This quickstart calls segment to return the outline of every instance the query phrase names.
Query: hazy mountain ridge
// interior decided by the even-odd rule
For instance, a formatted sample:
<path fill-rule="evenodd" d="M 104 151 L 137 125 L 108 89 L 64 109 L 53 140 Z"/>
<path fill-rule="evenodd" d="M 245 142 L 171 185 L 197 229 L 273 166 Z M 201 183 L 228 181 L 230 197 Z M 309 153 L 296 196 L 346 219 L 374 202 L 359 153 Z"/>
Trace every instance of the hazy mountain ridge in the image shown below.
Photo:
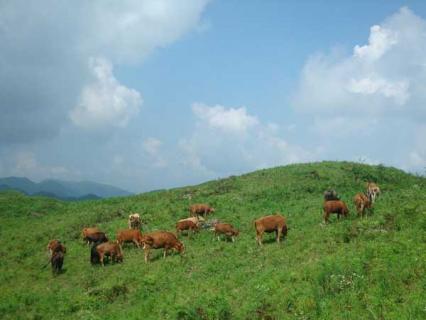
<path fill-rule="evenodd" d="M 38 183 L 34 182 L 27 178 L 23 177 L 7 177 L 5 178 L 0 178 L 0 190 L 14 190 L 19 191 L 28 195 L 39 195 L 56 198 L 64 200 L 75 200 L 92 199 L 105 198 L 119 196 L 127 196 L 133 194 L 120 188 L 104 184 L 88 181 L 77 182 L 51 179 L 44 180 Z"/>

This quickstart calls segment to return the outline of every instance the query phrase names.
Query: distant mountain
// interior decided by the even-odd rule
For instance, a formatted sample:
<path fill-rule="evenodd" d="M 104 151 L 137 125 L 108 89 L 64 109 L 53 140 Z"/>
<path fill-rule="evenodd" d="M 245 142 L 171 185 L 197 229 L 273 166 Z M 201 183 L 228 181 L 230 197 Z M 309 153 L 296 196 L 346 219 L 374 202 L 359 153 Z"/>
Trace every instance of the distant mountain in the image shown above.
<path fill-rule="evenodd" d="M 46 180 L 36 183 L 24 177 L 8 177 L 4 178 L 0 178 L 0 190 L 16 190 L 29 195 L 39 195 L 66 200 L 79 200 L 105 198 L 119 196 L 127 196 L 133 194 L 125 190 L 113 186 L 87 181 L 75 182 L 51 179 Z"/>

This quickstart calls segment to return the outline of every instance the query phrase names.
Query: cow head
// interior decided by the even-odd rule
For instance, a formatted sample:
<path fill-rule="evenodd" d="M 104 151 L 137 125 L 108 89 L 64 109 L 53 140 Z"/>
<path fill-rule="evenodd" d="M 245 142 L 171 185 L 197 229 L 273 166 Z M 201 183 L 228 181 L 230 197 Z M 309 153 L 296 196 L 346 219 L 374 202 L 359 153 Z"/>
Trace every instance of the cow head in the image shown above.
<path fill-rule="evenodd" d="M 181 254 L 183 254 L 185 251 L 185 247 L 183 243 L 181 242 L 177 242 L 175 246 L 175 249 Z"/>

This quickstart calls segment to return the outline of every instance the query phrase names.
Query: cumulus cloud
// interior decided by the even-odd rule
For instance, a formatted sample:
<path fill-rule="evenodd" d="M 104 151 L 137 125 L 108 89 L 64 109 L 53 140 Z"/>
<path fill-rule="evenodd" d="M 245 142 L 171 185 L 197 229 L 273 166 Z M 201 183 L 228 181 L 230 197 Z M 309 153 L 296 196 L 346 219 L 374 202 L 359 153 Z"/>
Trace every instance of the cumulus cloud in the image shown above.
<path fill-rule="evenodd" d="M 235 108 L 230 108 L 226 109 L 225 107 L 218 105 L 211 107 L 201 103 L 194 103 L 192 107 L 193 112 L 202 122 L 207 124 L 211 128 L 222 130 L 226 132 L 234 132 L 241 133 L 246 132 L 249 128 L 254 126 L 258 124 L 258 119 L 255 117 L 248 114 L 245 107 Z"/>
<path fill-rule="evenodd" d="M 365 158 L 411 169 L 423 163 L 422 151 L 416 141 L 420 131 L 415 129 L 423 123 L 426 118 L 426 40 L 426 21 L 404 6 L 399 11 L 387 18 L 381 23 L 371 27 L 367 43 L 355 45 L 349 54 L 334 51 L 329 54 L 316 54 L 309 58 L 302 71 L 299 85 L 291 103 L 297 113 L 312 118 L 312 125 L 309 130 L 314 140 L 322 142 L 324 157 L 337 157 L 336 150 L 340 151 L 340 158 L 345 153 L 347 159 L 355 159 L 360 153 Z M 394 148 L 382 148 L 387 145 Z M 391 150 L 398 150 L 397 155 Z"/>
<path fill-rule="evenodd" d="M 167 166 L 167 162 L 163 156 L 161 148 L 163 144 L 161 140 L 158 139 L 153 137 L 149 137 L 143 141 L 143 147 L 144 151 L 148 154 L 150 158 L 149 160 L 152 164 L 153 167 L 162 168 L 166 166 Z"/>
<path fill-rule="evenodd" d="M 83 88 L 79 101 L 76 107 L 71 111 L 70 116 L 74 124 L 78 126 L 91 129 L 107 126 L 125 127 L 131 117 L 137 114 L 142 103 L 142 99 L 140 93 L 134 89 L 130 89 L 120 84 L 114 76 L 112 64 L 107 60 L 100 58 L 90 58 L 90 69 L 94 77 L 94 82 Z"/>
<path fill-rule="evenodd" d="M 355 46 L 350 56 L 318 54 L 310 58 L 302 72 L 299 88 L 293 100 L 294 107 L 300 111 L 327 114 L 388 114 L 411 116 L 417 111 L 426 117 L 426 112 L 420 107 L 425 100 L 424 87 L 426 76 L 426 22 L 407 8 L 403 8 L 387 19 L 382 24 L 371 27 L 368 44 Z"/>
<path fill-rule="evenodd" d="M 207 0 L 189 0 L 184 2 L 176 0 L 126 0 L 115 3 L 101 0 L 89 1 L 80 0 L 69 2 L 49 0 L 43 2 L 35 1 L 14 0 L 16 1 L 0 1 L 0 42 L 2 46 L 0 53 L 0 106 L 2 113 L 0 120 L 0 142 L 5 144 L 28 143 L 52 138 L 58 135 L 61 129 L 70 122 L 69 111 L 78 104 L 71 118 L 74 123 L 83 127 L 104 125 L 123 126 L 128 120 L 138 103 L 137 94 L 119 83 L 119 79 L 113 76 L 104 65 L 107 75 L 98 76 L 93 83 L 94 65 L 88 63 L 91 57 L 104 57 L 114 66 L 131 63 L 139 63 L 156 48 L 162 48 L 174 42 L 199 25 L 202 13 L 208 2 Z M 105 102 L 107 97 L 118 100 L 101 109 L 100 104 Z M 113 115 L 118 115 L 118 122 L 110 121 Z M 114 93 L 108 95 L 105 89 L 112 89 Z"/>
<path fill-rule="evenodd" d="M 300 147 L 292 144 L 280 136 L 281 129 L 278 125 L 269 123 L 262 123 L 256 116 L 249 114 L 245 107 L 236 108 L 221 106 L 210 106 L 198 103 L 192 106 L 192 111 L 198 122 L 191 136 L 180 140 L 179 146 L 182 156 L 182 164 L 192 170 L 196 171 L 205 178 L 210 178 L 229 175 L 267 167 L 297 162 L 302 162 L 312 159 L 312 154 Z"/>

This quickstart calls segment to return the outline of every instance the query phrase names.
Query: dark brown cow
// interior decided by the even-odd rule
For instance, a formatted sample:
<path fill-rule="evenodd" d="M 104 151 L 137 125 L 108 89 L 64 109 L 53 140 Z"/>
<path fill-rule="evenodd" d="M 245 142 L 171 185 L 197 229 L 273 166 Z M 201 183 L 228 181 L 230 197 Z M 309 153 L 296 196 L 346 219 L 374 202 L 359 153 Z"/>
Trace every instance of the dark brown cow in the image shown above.
<path fill-rule="evenodd" d="M 349 213 L 349 211 L 346 205 L 343 201 L 339 200 L 334 200 L 330 201 L 325 201 L 323 206 L 324 216 L 323 215 L 325 224 L 329 221 L 329 217 L 331 213 L 336 213 L 338 218 L 339 219 L 340 219 L 340 215 L 347 217 Z"/>
<path fill-rule="evenodd" d="M 47 250 L 49 251 L 49 256 L 52 257 L 52 253 L 61 251 L 64 255 L 66 252 L 66 248 L 59 240 L 55 239 L 51 240 L 50 240 L 47 246 Z"/>
<path fill-rule="evenodd" d="M 165 258 L 169 250 L 174 249 L 181 254 L 185 253 L 184 252 L 185 248 L 182 242 L 180 242 L 174 234 L 170 232 L 164 231 L 157 231 L 149 233 L 143 235 L 143 246 L 145 257 L 145 262 L 147 263 L 149 259 L 149 254 L 151 249 L 156 249 L 163 248 L 164 250 L 163 254 L 163 258 Z"/>
<path fill-rule="evenodd" d="M 279 214 L 269 215 L 255 220 L 254 224 L 256 231 L 256 239 L 259 245 L 263 245 L 262 241 L 263 233 L 265 232 L 269 233 L 274 232 L 276 233 L 276 240 L 278 244 L 282 235 L 286 236 L 288 230 L 285 217 Z"/>
<path fill-rule="evenodd" d="M 235 237 L 239 235 L 239 231 L 232 226 L 231 224 L 225 223 L 218 223 L 214 225 L 214 227 L 215 237 L 216 235 L 219 242 L 220 238 L 220 234 L 224 234 L 227 237 L 231 237 L 231 238 L 233 242 L 235 241 Z"/>
<path fill-rule="evenodd" d="M 54 251 L 52 254 L 50 261 L 51 263 L 52 268 L 52 272 L 55 274 L 59 274 L 62 270 L 63 263 L 64 259 L 64 252 L 60 251 Z"/>
<path fill-rule="evenodd" d="M 93 232 L 95 233 L 88 234 L 85 239 L 89 244 L 94 243 L 101 243 L 106 242 L 109 240 L 104 232 Z"/>
<path fill-rule="evenodd" d="M 122 251 L 120 245 L 116 242 L 106 242 L 100 244 L 96 246 L 96 251 L 99 257 L 99 260 L 103 267 L 104 265 L 104 260 L 105 256 L 110 256 L 112 261 L 115 262 L 122 262 L 123 260 L 123 256 Z"/>
<path fill-rule="evenodd" d="M 116 236 L 117 240 L 120 245 L 127 242 L 132 242 L 138 247 L 140 247 L 142 239 L 142 234 L 140 230 L 130 229 L 126 229 L 128 230 L 124 230 L 118 231 L 118 232 Z"/>
<path fill-rule="evenodd" d="M 176 223 L 176 234 L 178 238 L 180 234 L 180 233 L 185 230 L 188 230 L 188 234 L 189 236 L 199 230 L 199 228 L 197 224 L 190 220 L 184 220 Z"/>
<path fill-rule="evenodd" d="M 358 215 L 359 216 L 363 217 L 365 212 L 365 209 L 370 209 L 372 204 L 372 203 L 367 195 L 363 193 L 359 193 L 355 195 L 354 199 L 354 203 L 356 207 Z"/>
<path fill-rule="evenodd" d="M 215 209 L 206 204 L 194 204 L 192 205 L 191 205 L 189 210 L 190 212 L 190 216 L 196 216 L 200 215 L 204 217 L 207 215 L 212 213 L 215 212 Z"/>
<path fill-rule="evenodd" d="M 82 231 L 82 236 L 84 241 L 87 241 L 88 246 L 90 243 L 87 238 L 89 236 L 94 233 L 98 232 L 102 232 L 96 227 L 91 227 L 89 228 L 84 228 Z"/>

